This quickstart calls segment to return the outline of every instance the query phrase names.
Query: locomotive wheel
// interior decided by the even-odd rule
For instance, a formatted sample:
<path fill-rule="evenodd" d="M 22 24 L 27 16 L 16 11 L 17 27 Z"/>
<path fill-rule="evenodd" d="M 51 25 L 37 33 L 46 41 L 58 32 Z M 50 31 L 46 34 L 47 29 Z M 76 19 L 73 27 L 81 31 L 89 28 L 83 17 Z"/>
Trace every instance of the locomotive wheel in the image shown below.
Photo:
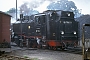
<path fill-rule="evenodd" d="M 35 48 L 34 44 L 32 47 L 33 48 Z"/>
<path fill-rule="evenodd" d="M 40 45 L 38 45 L 37 48 L 40 49 Z"/>
<path fill-rule="evenodd" d="M 42 49 L 46 49 L 47 47 L 46 46 L 42 46 Z"/>
<path fill-rule="evenodd" d="M 50 46 L 49 45 L 48 49 L 51 50 L 54 48 Z"/>
<path fill-rule="evenodd" d="M 62 48 L 63 51 L 65 48 Z"/>
<path fill-rule="evenodd" d="M 49 49 L 51 49 L 50 45 L 48 48 Z"/>
<path fill-rule="evenodd" d="M 53 47 L 53 50 L 57 50 L 57 47 Z"/>
<path fill-rule="evenodd" d="M 62 50 L 64 50 L 66 48 L 62 46 L 61 49 Z"/>

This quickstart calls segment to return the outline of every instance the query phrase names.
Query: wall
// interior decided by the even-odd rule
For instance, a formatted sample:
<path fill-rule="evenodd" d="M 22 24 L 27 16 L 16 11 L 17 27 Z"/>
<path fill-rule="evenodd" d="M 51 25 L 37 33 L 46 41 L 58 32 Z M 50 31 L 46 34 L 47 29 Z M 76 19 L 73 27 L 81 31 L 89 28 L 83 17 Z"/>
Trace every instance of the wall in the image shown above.
<path fill-rule="evenodd" d="M 10 24 L 11 16 L 4 13 L 0 13 L 0 37 L 1 35 L 0 39 L 0 43 L 2 43 L 4 39 L 8 42 L 10 42 Z"/>
<path fill-rule="evenodd" d="M 2 29 L 1 31 L 2 26 L 1 21 L 2 23 L 2 17 L 1 19 L 2 15 L 1 13 L 0 15 L 0 42 L 2 39 L 2 33 L 1 35 Z"/>
<path fill-rule="evenodd" d="M 9 43 L 10 41 L 10 17 L 4 14 L 3 13 L 2 20 L 3 18 L 2 23 L 2 40 L 6 39 Z"/>

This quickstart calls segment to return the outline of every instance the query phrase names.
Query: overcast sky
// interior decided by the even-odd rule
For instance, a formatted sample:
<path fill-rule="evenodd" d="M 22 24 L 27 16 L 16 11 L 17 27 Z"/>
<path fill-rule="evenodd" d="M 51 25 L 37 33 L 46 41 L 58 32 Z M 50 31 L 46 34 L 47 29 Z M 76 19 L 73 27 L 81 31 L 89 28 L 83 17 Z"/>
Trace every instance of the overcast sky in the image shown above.
<path fill-rule="evenodd" d="M 82 9 L 81 13 L 84 14 L 90 14 L 90 0 L 70 0 L 74 2 L 78 9 Z M 16 0 L 0 0 L 0 11 L 4 11 L 3 12 L 7 11 L 11 8 L 15 7 L 16 5 L 15 6 L 16 2 L 15 4 Z M 46 10 L 46 6 L 50 3 L 49 2 L 45 2 L 44 4 L 40 6 L 38 10 L 41 12 L 44 10 Z M 32 0 L 18 0 L 18 8 L 23 2 L 28 1 L 34 1 Z M 38 0 L 38 1 L 39 1 L 40 0 Z"/>

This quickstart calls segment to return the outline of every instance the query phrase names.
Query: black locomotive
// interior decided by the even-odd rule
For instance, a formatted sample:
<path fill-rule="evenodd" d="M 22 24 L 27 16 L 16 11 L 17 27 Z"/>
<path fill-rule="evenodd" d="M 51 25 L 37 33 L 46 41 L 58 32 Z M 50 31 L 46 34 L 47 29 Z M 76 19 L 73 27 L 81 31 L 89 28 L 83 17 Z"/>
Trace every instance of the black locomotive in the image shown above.
<path fill-rule="evenodd" d="M 60 48 L 64 49 L 70 46 L 76 47 L 78 44 L 78 37 L 79 39 L 78 32 L 78 22 L 74 20 L 74 16 L 73 12 L 68 11 L 56 10 L 46 10 L 48 11 L 44 11 L 43 13 L 36 14 L 31 16 L 33 17 L 32 18 L 33 22 L 29 23 L 23 23 L 22 31 L 24 32 L 24 36 L 26 36 L 30 38 L 34 38 L 33 39 L 41 41 L 41 45 L 44 49 L 46 47 L 52 49 L 57 50 L 55 49 Z M 19 32 L 20 34 L 20 29 L 17 29 L 17 26 L 14 25 L 16 25 L 20 26 L 20 22 L 19 24 L 15 24 L 13 25 L 13 29 L 14 33 L 18 34 Z M 27 28 L 30 27 L 30 29 Z"/>

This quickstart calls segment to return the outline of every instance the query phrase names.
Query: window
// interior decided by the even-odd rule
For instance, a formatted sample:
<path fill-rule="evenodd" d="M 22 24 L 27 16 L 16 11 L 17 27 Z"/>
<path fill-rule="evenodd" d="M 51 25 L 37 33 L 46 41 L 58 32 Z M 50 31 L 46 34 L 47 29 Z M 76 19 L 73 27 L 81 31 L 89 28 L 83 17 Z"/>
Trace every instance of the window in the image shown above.
<path fill-rule="evenodd" d="M 71 24 L 73 22 L 69 21 L 63 21 L 64 24 L 68 23 L 66 24 Z"/>
<path fill-rule="evenodd" d="M 40 17 L 39 16 L 35 18 L 36 23 L 38 24 L 42 23 L 40 21 Z"/>
<path fill-rule="evenodd" d="M 41 31 L 40 30 L 36 30 L 37 33 Z"/>
<path fill-rule="evenodd" d="M 51 20 L 57 20 L 59 17 L 57 13 L 56 12 L 52 12 L 54 13 L 50 14 Z"/>

